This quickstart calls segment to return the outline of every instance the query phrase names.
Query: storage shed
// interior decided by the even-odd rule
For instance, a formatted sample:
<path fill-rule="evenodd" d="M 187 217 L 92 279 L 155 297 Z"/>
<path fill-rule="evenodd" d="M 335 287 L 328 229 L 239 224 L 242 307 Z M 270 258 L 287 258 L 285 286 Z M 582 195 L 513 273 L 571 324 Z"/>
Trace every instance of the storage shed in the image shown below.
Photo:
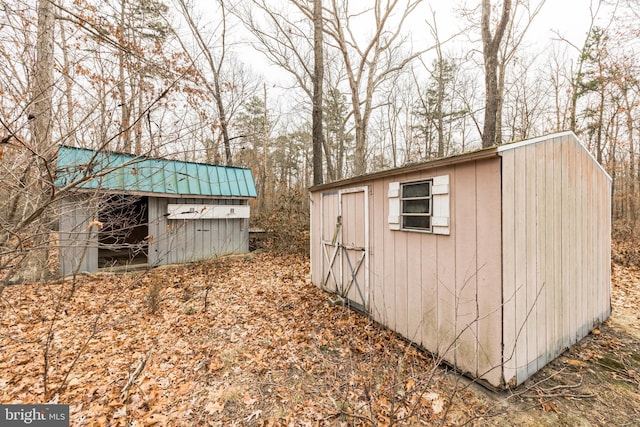
<path fill-rule="evenodd" d="M 316 286 L 339 295 L 349 305 L 360 310 L 470 376 L 493 388 L 515 387 L 590 332 L 610 315 L 610 284 L 611 178 L 572 132 L 565 132 L 321 185 L 311 188 L 311 279 Z"/>
<path fill-rule="evenodd" d="M 143 157 L 111 152 L 97 152 L 92 150 L 61 146 L 57 158 L 56 185 L 59 189 L 70 188 L 68 194 L 60 203 L 59 226 L 59 268 L 62 275 L 78 272 L 90 271 L 119 264 L 146 263 L 151 266 L 200 260 L 219 255 L 248 252 L 248 222 L 250 211 L 248 200 L 257 196 L 252 172 L 248 169 Z"/>

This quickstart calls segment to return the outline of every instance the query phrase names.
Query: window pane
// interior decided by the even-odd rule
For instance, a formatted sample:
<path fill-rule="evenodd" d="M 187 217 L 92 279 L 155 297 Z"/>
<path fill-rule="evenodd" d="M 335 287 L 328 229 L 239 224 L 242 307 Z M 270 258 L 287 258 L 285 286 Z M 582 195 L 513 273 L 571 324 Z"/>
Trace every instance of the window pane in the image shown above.
<path fill-rule="evenodd" d="M 402 213 L 422 213 L 426 214 L 430 213 L 429 204 L 430 206 L 429 199 L 424 199 L 420 200 L 404 200 L 402 203 Z"/>
<path fill-rule="evenodd" d="M 403 185 L 403 191 L 402 198 L 426 197 L 430 197 L 430 182 L 423 182 L 421 183 L 411 184 L 407 184 Z"/>
<path fill-rule="evenodd" d="M 403 227 L 406 228 L 424 229 L 429 230 L 430 228 L 430 223 L 431 217 L 425 216 L 418 216 L 420 217 L 412 216 L 403 216 Z"/>

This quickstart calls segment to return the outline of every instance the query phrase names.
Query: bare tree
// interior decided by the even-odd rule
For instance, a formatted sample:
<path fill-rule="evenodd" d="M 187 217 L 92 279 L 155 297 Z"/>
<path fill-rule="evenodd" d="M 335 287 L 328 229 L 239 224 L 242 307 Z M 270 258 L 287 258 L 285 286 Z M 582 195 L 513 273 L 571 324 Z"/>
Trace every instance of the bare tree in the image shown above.
<path fill-rule="evenodd" d="M 49 189 L 46 183 L 48 178 L 54 175 L 50 165 L 55 153 L 52 144 L 53 109 L 52 102 L 54 82 L 54 45 L 55 15 L 54 4 L 48 0 L 40 0 L 37 6 L 37 24 L 36 57 L 33 69 L 33 79 L 28 117 L 30 125 L 31 141 L 24 146 L 29 154 L 23 177 L 20 186 L 23 190 L 14 195 L 16 205 L 37 206 L 48 198 Z M 46 277 L 48 255 L 49 223 L 44 215 L 36 215 L 33 221 L 28 225 L 31 230 L 30 243 L 33 248 L 27 259 L 26 265 L 21 277 L 26 280 L 38 280 Z"/>
<path fill-rule="evenodd" d="M 313 181 L 314 185 L 322 184 L 323 180 L 322 155 L 322 148 L 324 140 L 323 123 L 323 81 L 324 77 L 323 44 L 323 27 L 322 0 L 313 0 L 314 50 L 313 100 L 312 125 L 313 168 Z"/>
<path fill-rule="evenodd" d="M 503 113 L 503 107 L 506 95 L 505 80 L 508 65 L 513 61 L 520 47 L 529 28 L 545 3 L 545 0 L 541 0 L 533 7 L 528 0 L 516 0 L 512 8 L 508 26 L 505 32 L 504 39 L 499 52 L 498 73 L 498 95 L 497 99 L 498 103 L 496 113 L 496 143 L 500 144 L 504 142 L 502 133 Z M 523 15 L 518 14 L 519 11 L 524 11 Z"/>
<path fill-rule="evenodd" d="M 512 65 L 513 73 L 519 78 L 514 78 L 514 82 L 505 97 L 506 102 L 501 121 L 511 140 L 523 140 L 540 134 L 554 131 L 553 127 L 549 127 L 547 123 L 553 123 L 547 112 L 553 110 L 547 106 L 552 97 L 553 89 L 549 88 L 546 71 L 545 73 L 534 73 L 535 58 L 528 58 L 524 55 L 520 55 L 519 60 Z"/>
<path fill-rule="evenodd" d="M 420 95 L 419 84 L 415 82 L 416 70 L 412 67 L 408 67 L 406 72 L 399 74 L 389 81 L 383 91 L 386 96 L 386 101 L 378 111 L 373 123 L 373 132 L 377 131 L 381 134 L 379 138 L 384 141 L 384 153 L 392 167 L 397 167 L 409 162 L 416 160 L 416 156 L 411 156 L 410 153 L 417 139 L 414 131 L 417 125 L 414 109 Z"/>
<path fill-rule="evenodd" d="M 583 44 L 580 48 L 567 41 L 570 45 L 576 49 L 579 53 L 576 69 L 572 75 L 571 86 L 570 122 L 569 123 L 570 130 L 577 133 L 577 108 L 579 98 L 584 94 L 581 89 L 583 77 L 583 69 L 585 61 L 588 57 L 583 53 L 587 50 L 592 31 L 595 25 L 596 19 L 597 16 L 602 4 L 602 0 L 597 0 L 595 7 L 592 0 L 590 3 L 590 14 L 591 18 L 587 33 Z"/>
<path fill-rule="evenodd" d="M 201 30 L 193 17 L 193 10 L 185 0 L 176 0 L 188 25 L 190 31 L 195 40 L 200 53 L 204 56 L 206 65 L 211 76 L 211 82 L 204 74 L 204 72 L 197 67 L 195 58 L 191 57 L 191 61 L 200 76 L 199 83 L 205 86 L 207 91 L 213 98 L 217 109 L 218 119 L 218 125 L 221 131 L 222 140 L 224 148 L 225 158 L 226 165 L 231 166 L 233 162 L 230 142 L 229 125 L 227 108 L 223 99 L 224 84 L 223 77 L 223 71 L 228 53 L 227 44 L 227 11 L 224 0 L 217 0 L 220 17 L 219 25 L 220 33 L 218 39 L 219 47 L 214 54 L 210 41 L 205 39 Z M 189 51 L 181 40 L 186 52 Z"/>
<path fill-rule="evenodd" d="M 483 45 L 483 52 L 485 76 L 485 109 L 483 130 L 482 137 L 482 147 L 489 147 L 498 143 L 496 139 L 497 113 L 498 107 L 501 103 L 498 88 L 498 55 L 501 43 L 507 27 L 510 17 L 512 4 L 512 0 L 503 0 L 501 15 L 494 32 L 491 31 L 491 10 L 492 6 L 490 0 L 482 0 L 481 30 Z"/>
<path fill-rule="evenodd" d="M 402 52 L 404 41 L 402 30 L 405 21 L 421 1 L 409 0 L 401 4 L 399 0 L 376 0 L 370 9 L 352 11 L 348 1 L 340 2 L 332 0 L 325 29 L 332 41 L 333 47 L 340 52 L 344 65 L 349 87 L 355 131 L 354 174 L 359 175 L 365 173 L 367 169 L 367 132 L 372 112 L 375 107 L 374 96 L 377 88 L 391 75 L 401 70 L 408 64 L 423 53 L 422 51 L 406 54 Z M 373 14 L 373 33 L 363 42 L 361 33 L 356 32 L 353 22 L 356 16 L 362 17 L 368 14 Z"/>
<path fill-rule="evenodd" d="M 445 64 L 438 30 L 436 21 L 435 12 L 432 12 L 433 23 L 426 22 L 435 41 L 436 51 L 437 57 L 435 70 L 432 75 L 435 79 L 437 85 L 436 94 L 436 112 L 437 146 L 437 157 L 443 157 L 444 153 L 444 126 L 443 107 L 445 92 Z"/>
<path fill-rule="evenodd" d="M 278 8 L 264 0 L 251 0 L 251 7 L 234 10 L 256 40 L 252 45 L 254 49 L 260 53 L 271 63 L 282 69 L 293 78 L 297 86 L 302 90 L 309 100 L 313 101 L 313 89 L 312 84 L 314 72 L 313 67 L 314 61 L 313 57 L 314 41 L 310 35 L 314 33 L 313 22 L 313 10 L 303 3 L 296 0 L 291 0 Z"/>
<path fill-rule="evenodd" d="M 628 156 L 627 176 L 628 188 L 626 189 L 628 193 L 626 212 L 626 219 L 632 231 L 635 231 L 637 220 L 637 190 L 638 186 L 636 182 L 637 178 L 636 163 L 636 142 L 638 135 L 635 114 L 638 114 L 637 108 L 640 104 L 640 86 L 634 88 L 634 83 L 638 86 L 638 81 L 633 72 L 634 64 L 624 63 L 620 64 L 620 70 L 619 77 L 616 82 L 621 93 L 622 103 L 622 109 L 625 115 L 626 130 L 628 141 Z"/>
<path fill-rule="evenodd" d="M 264 0 L 252 0 L 253 9 L 247 8 L 237 12 L 257 41 L 254 46 L 268 61 L 282 69 L 293 78 L 297 87 L 301 89 L 311 106 L 312 136 L 312 163 L 314 184 L 323 183 L 323 170 L 322 151 L 326 146 L 323 129 L 324 63 L 324 25 L 322 0 L 310 2 L 291 0 L 280 8 L 275 7 Z M 327 170 L 332 171 L 332 166 L 328 163 Z"/>
<path fill-rule="evenodd" d="M 431 135 L 431 132 L 425 132 L 427 145 L 425 154 L 429 158 L 434 156 L 439 157 L 445 156 L 451 152 L 452 134 L 450 130 L 454 122 L 463 118 L 466 114 L 468 109 L 457 104 L 456 86 L 460 68 L 457 60 L 443 50 L 444 42 L 441 40 L 437 24 L 436 13 L 432 10 L 432 18 L 426 22 L 434 42 L 436 56 L 431 67 L 423 63 L 424 68 L 428 71 L 430 81 L 426 89 L 422 92 L 418 86 L 419 93 L 424 92 L 420 96 L 420 107 L 414 112 L 426 119 L 435 130 L 435 135 Z M 436 147 L 435 151 L 430 148 L 435 137 Z"/>

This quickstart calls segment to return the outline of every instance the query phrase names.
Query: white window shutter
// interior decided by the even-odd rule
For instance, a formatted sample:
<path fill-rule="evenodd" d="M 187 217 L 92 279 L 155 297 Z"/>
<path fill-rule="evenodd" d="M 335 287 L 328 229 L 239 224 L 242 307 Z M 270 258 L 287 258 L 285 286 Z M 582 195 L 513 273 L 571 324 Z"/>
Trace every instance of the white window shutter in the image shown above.
<path fill-rule="evenodd" d="M 449 194 L 449 175 L 444 175 L 442 176 L 437 176 L 432 179 L 432 194 L 435 195 Z"/>
<path fill-rule="evenodd" d="M 400 195 L 400 182 L 390 182 L 389 185 L 388 193 L 388 197 L 399 197 Z"/>
<path fill-rule="evenodd" d="M 432 181 L 432 200 L 433 204 L 432 223 L 432 233 L 437 234 L 446 235 L 450 235 L 450 196 L 449 175 L 435 176 Z"/>
<path fill-rule="evenodd" d="M 388 218 L 389 228 L 392 230 L 400 230 L 400 182 L 390 182 L 388 189 L 388 199 L 389 207 Z"/>

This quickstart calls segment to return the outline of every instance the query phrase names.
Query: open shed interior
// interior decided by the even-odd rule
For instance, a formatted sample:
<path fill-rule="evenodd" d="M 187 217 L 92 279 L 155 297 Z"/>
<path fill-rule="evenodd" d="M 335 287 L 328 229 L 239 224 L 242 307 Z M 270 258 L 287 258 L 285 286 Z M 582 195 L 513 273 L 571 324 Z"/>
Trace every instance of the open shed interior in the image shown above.
<path fill-rule="evenodd" d="M 148 259 L 148 241 L 147 237 L 149 233 L 148 206 L 148 197 L 142 197 L 127 195 L 110 195 L 105 199 L 100 208 L 98 217 L 102 227 L 98 235 L 98 268 L 106 268 L 125 265 L 147 264 Z"/>

